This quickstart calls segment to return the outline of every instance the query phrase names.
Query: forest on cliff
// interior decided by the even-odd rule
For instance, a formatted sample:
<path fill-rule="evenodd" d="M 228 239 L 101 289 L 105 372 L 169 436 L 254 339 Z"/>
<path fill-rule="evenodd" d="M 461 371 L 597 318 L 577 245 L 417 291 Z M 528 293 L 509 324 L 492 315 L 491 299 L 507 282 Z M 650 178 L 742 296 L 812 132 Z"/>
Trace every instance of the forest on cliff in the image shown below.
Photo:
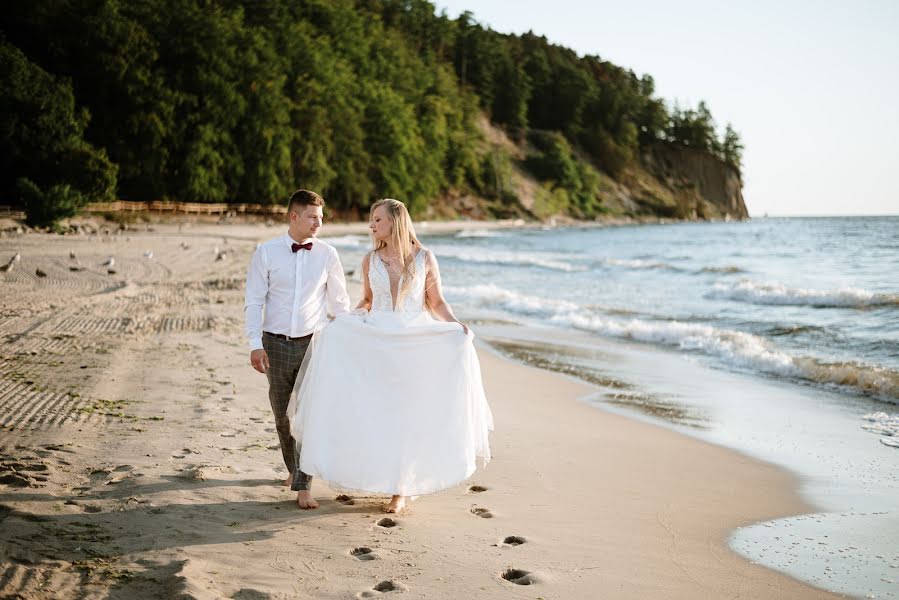
<path fill-rule="evenodd" d="M 468 12 L 453 20 L 425 0 L 33 0 L 7 4 L 0 29 L 0 203 L 26 207 L 29 214 L 51 219 L 70 214 L 85 203 L 110 199 L 210 202 L 282 203 L 297 186 L 318 190 L 338 214 L 361 215 L 374 198 L 389 196 L 404 200 L 418 216 L 451 197 L 470 196 L 485 200 L 492 216 L 511 214 L 521 204 L 513 174 L 520 171 L 536 182 L 541 202 L 535 216 L 555 213 L 590 219 L 610 210 L 600 190 L 603 178 L 620 179 L 639 168 L 649 149 L 664 144 L 703 153 L 739 172 L 742 144 L 731 125 L 720 132 L 706 104 L 684 108 L 668 105 L 656 95 L 652 78 L 593 56 L 581 56 L 536 34 L 504 35 L 483 26 Z M 484 126 L 502 133 L 520 153 L 488 141 Z"/>

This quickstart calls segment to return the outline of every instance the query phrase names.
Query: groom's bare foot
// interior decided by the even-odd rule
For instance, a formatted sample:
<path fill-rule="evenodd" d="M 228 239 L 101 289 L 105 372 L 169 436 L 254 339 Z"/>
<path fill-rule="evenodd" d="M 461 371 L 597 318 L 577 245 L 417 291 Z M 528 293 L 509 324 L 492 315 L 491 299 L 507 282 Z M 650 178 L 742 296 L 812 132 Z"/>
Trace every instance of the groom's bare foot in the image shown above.
<path fill-rule="evenodd" d="M 297 495 L 297 499 L 296 501 L 299 508 L 308 510 L 318 508 L 320 504 L 311 496 L 311 491 L 307 490 L 299 490 Z"/>
<path fill-rule="evenodd" d="M 292 485 L 293 479 L 293 475 L 291 472 L 288 477 L 284 480 L 283 485 L 288 487 Z"/>
<path fill-rule="evenodd" d="M 389 513 L 398 513 L 404 509 L 406 505 L 407 498 L 404 496 L 393 495 L 391 500 L 383 509 L 384 512 Z"/>

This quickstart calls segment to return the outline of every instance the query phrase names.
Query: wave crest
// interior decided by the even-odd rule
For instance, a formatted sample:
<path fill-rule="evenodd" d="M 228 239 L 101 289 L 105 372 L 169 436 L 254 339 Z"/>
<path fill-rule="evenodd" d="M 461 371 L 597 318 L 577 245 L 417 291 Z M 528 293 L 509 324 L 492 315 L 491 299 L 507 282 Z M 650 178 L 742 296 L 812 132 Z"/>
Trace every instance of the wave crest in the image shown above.
<path fill-rule="evenodd" d="M 671 270 L 682 270 L 670 264 L 662 262 L 642 259 L 619 259 L 607 258 L 600 262 L 605 265 L 612 266 L 624 267 L 632 269 L 648 269 Z"/>
<path fill-rule="evenodd" d="M 585 266 L 569 263 L 562 257 L 541 251 L 514 251 L 491 249 L 487 251 L 482 249 L 453 246 L 443 246 L 435 247 L 430 247 L 439 258 L 448 257 L 467 262 L 483 264 L 512 265 L 540 267 L 545 269 L 569 272 L 578 272 L 588 270 Z"/>
<path fill-rule="evenodd" d="M 858 288 L 849 287 L 830 290 L 822 290 L 802 288 L 792 288 L 778 283 L 756 282 L 744 279 L 733 284 L 718 283 L 705 297 L 732 300 L 754 304 L 771 305 L 789 305 L 825 308 L 859 308 L 894 305 L 899 307 L 899 294 L 878 293 Z"/>

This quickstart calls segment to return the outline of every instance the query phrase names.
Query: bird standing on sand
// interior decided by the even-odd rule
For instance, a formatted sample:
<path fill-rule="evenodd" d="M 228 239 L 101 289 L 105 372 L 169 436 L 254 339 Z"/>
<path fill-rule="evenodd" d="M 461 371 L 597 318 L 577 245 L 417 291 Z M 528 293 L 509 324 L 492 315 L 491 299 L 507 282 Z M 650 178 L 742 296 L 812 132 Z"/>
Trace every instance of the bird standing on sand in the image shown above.
<path fill-rule="evenodd" d="M 70 250 L 69 256 L 71 258 L 69 259 L 76 260 L 76 257 L 77 258 L 75 253 L 74 250 Z"/>
<path fill-rule="evenodd" d="M 151 250 L 146 250 L 143 255 L 148 259 L 152 259 L 153 257 L 153 251 Z"/>
<path fill-rule="evenodd" d="M 114 257 L 110 256 L 109 256 L 106 261 L 105 261 L 100 265 L 103 266 L 110 267 L 110 268 L 114 266 L 115 262 L 115 261 Z"/>
<path fill-rule="evenodd" d="M 17 262 L 22 258 L 19 253 L 15 254 L 5 265 L 0 266 L 0 272 L 8 272 L 12 270 Z"/>

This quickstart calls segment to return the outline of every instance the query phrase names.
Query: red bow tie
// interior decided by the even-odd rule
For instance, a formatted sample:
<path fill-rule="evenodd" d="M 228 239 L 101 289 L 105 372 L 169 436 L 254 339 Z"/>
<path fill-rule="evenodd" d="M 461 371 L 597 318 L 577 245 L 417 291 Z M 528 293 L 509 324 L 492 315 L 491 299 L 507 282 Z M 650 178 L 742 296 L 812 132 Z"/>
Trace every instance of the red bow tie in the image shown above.
<path fill-rule="evenodd" d="M 294 243 L 291 245 L 292 252 L 296 253 L 300 249 L 311 250 L 312 246 L 312 242 L 308 242 L 304 244 Z"/>

